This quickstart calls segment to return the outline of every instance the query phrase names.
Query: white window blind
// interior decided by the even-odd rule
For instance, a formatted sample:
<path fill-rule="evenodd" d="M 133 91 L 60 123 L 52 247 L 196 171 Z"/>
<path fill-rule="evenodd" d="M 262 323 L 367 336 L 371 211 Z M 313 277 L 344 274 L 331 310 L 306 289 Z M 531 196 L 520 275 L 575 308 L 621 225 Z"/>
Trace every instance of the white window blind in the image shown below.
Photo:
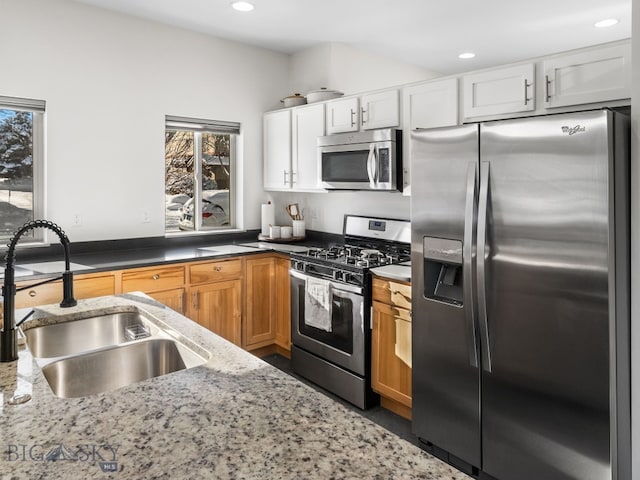
<path fill-rule="evenodd" d="M 185 130 L 199 132 L 207 132 L 233 134 L 240 134 L 240 123 L 236 122 L 221 121 L 215 120 L 209 120 L 187 117 L 172 116 L 167 115 L 165 119 L 167 129 Z"/>

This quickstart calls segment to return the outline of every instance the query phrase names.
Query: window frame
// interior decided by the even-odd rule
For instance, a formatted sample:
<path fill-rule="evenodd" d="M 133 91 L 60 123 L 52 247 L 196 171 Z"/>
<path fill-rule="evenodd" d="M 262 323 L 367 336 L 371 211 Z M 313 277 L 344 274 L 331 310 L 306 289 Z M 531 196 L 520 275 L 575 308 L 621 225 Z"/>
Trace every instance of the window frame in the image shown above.
<path fill-rule="evenodd" d="M 45 202 L 46 192 L 45 163 L 46 159 L 45 148 L 45 126 L 46 102 L 42 100 L 31 99 L 16 97 L 0 96 L 0 109 L 29 112 L 32 116 L 32 179 L 33 183 L 32 198 L 32 207 L 33 219 L 46 219 L 46 206 Z M 31 238 L 21 241 L 18 247 L 49 245 L 44 229 L 33 229 Z M 6 250 L 8 240 L 0 240 L 0 251 Z"/>
<path fill-rule="evenodd" d="M 167 131 L 193 131 L 194 164 L 193 173 L 194 211 L 194 230 L 167 231 L 166 210 L 165 211 L 165 237 L 197 235 L 211 235 L 227 233 L 241 230 L 238 224 L 238 216 L 236 211 L 238 190 L 238 173 L 237 142 L 240 137 L 240 123 L 200 119 L 189 117 L 182 117 L 165 115 L 165 139 Z M 229 168 L 231 172 L 229 182 L 229 225 L 218 227 L 203 227 L 202 222 L 202 163 L 203 159 L 202 144 L 202 135 L 207 133 L 221 135 L 229 135 L 230 139 L 229 150 Z M 166 176 L 166 156 L 164 171 Z M 165 184 L 165 196 L 166 194 L 166 182 Z"/>

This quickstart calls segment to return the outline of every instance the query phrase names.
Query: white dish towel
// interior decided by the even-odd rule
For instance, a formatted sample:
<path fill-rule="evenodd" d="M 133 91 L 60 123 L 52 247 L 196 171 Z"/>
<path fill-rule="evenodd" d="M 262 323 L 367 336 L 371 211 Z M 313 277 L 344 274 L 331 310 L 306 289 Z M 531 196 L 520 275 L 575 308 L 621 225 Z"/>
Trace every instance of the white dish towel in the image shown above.
<path fill-rule="evenodd" d="M 331 283 L 326 280 L 314 278 L 306 278 L 305 287 L 304 324 L 328 332 L 332 332 L 332 306 Z"/>

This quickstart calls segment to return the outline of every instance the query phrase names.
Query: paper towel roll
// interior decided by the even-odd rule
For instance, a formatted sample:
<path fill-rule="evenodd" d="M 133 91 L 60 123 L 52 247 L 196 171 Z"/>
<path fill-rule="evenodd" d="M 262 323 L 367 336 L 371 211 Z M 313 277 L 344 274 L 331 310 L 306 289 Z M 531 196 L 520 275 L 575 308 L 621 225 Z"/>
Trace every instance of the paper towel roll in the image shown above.
<path fill-rule="evenodd" d="M 269 226 L 275 224 L 275 220 L 274 205 L 270 203 L 260 205 L 262 206 L 261 215 L 261 232 L 263 236 L 270 236 L 270 231 Z"/>

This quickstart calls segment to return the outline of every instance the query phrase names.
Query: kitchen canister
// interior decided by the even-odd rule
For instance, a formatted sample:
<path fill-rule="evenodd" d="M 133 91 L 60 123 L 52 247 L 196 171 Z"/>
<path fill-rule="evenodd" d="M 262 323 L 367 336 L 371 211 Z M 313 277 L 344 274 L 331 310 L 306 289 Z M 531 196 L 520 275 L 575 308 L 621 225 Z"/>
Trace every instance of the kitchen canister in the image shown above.
<path fill-rule="evenodd" d="M 292 236 L 293 228 L 290 226 L 282 226 L 281 229 L 281 238 L 284 239 L 290 239 Z"/>
<path fill-rule="evenodd" d="M 270 238 L 274 239 L 282 237 L 281 236 L 281 227 L 279 226 L 270 225 Z"/>
<path fill-rule="evenodd" d="M 292 223 L 292 233 L 293 237 L 297 237 L 300 238 L 305 237 L 305 221 L 303 220 L 293 220 Z"/>

